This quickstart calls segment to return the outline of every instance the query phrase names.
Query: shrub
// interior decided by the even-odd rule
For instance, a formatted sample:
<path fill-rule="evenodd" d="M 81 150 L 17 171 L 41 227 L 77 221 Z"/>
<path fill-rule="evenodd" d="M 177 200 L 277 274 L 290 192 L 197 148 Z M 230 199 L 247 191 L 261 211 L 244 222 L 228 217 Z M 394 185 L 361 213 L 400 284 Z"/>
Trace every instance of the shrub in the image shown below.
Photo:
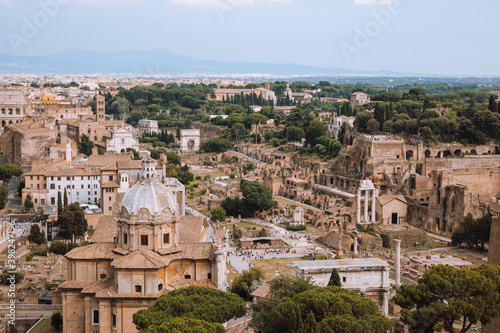
<path fill-rule="evenodd" d="M 52 314 L 51 319 L 51 325 L 55 330 L 60 331 L 62 327 L 63 322 L 63 318 L 61 313 L 60 312 L 56 312 Z"/>
<path fill-rule="evenodd" d="M 287 228 L 287 230 L 292 231 L 302 231 L 307 229 L 307 226 L 305 225 L 288 225 Z"/>
<path fill-rule="evenodd" d="M 20 282 L 24 279 L 24 273 L 19 272 L 9 273 L 9 271 L 5 270 L 4 270 L 0 276 L 0 283 L 7 285 L 10 285 L 12 281 L 15 285 L 16 284 Z M 13 282 L 11 279 L 14 278 Z"/>
<path fill-rule="evenodd" d="M 55 254 L 61 255 L 65 255 L 68 251 L 68 244 L 67 244 L 64 242 L 59 241 L 55 241 L 54 243 L 53 241 L 50 247 L 50 251 Z"/>

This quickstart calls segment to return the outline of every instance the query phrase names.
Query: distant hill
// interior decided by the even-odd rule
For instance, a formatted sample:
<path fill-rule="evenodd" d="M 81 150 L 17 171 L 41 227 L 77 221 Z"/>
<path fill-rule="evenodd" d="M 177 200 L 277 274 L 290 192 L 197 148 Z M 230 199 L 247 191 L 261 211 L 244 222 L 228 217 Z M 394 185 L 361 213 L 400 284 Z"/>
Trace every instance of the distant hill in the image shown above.
<path fill-rule="evenodd" d="M 7 74 L 117 74 L 121 73 L 143 75 L 214 75 L 237 74 L 256 74 L 280 76 L 334 76 L 355 75 L 400 76 L 412 74 L 384 71 L 361 71 L 336 68 L 324 68 L 291 64 L 280 64 L 241 62 L 213 61 L 197 59 L 172 53 L 164 50 L 157 49 L 150 51 L 120 51 L 105 53 L 95 51 L 75 50 L 70 50 L 46 56 L 13 56 L 0 54 L 0 72 Z"/>

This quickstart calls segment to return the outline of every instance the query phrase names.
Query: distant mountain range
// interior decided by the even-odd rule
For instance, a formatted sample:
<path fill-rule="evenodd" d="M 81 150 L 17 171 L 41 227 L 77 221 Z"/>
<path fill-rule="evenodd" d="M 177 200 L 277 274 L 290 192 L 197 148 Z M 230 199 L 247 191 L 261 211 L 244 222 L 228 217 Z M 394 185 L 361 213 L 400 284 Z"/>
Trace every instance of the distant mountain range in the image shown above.
<path fill-rule="evenodd" d="M 229 75 L 240 74 L 282 76 L 356 76 L 360 75 L 377 76 L 412 76 L 416 74 L 385 71 L 368 71 L 350 70 L 338 68 L 324 68 L 291 64 L 280 64 L 222 61 L 201 60 L 176 54 L 160 49 L 149 51 L 120 51 L 105 53 L 95 51 L 75 50 L 70 50 L 46 56 L 15 56 L 0 54 L 0 72 L 6 74 L 130 74 L 150 76 L 155 75 L 170 75 L 174 76 L 189 75 L 205 76 L 216 75 Z"/>

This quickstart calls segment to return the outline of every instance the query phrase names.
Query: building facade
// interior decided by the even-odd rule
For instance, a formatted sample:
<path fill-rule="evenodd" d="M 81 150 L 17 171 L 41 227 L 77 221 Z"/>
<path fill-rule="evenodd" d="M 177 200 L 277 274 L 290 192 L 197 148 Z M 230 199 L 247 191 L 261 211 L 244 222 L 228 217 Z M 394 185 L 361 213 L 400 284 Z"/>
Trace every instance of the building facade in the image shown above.
<path fill-rule="evenodd" d="M 19 89 L 11 88 L 0 88 L 0 130 L 4 131 L 3 130 L 6 125 L 19 123 L 25 116 L 30 114 L 30 106 L 27 97 L 23 91 Z"/>
<path fill-rule="evenodd" d="M 72 250 L 66 256 L 68 263 L 68 280 L 58 287 L 62 290 L 63 306 L 63 332 L 70 333 L 116 332 L 121 333 L 138 332 L 132 321 L 132 317 L 135 312 L 152 306 L 158 297 L 176 289 L 194 285 L 224 289 L 227 283 L 225 249 L 209 240 L 209 236 L 213 231 L 205 218 L 185 215 L 174 194 L 164 185 L 158 181 L 155 169 L 156 161 L 146 158 L 142 163 L 141 180 L 127 191 L 119 206 L 119 212 L 114 218 L 101 220 L 93 236 L 105 240 Z"/>

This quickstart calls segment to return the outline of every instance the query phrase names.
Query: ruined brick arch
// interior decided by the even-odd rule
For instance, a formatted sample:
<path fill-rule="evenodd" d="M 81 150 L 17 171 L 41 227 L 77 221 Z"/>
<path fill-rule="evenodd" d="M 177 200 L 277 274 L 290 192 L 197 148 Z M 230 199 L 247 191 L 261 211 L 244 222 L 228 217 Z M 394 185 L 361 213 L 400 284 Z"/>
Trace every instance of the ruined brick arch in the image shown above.
<path fill-rule="evenodd" d="M 462 153 L 463 152 L 459 149 L 458 149 L 454 151 L 454 155 L 456 156 L 460 156 Z"/>
<path fill-rule="evenodd" d="M 431 156 L 431 152 L 428 148 L 425 152 L 425 158 L 430 158 Z"/>
<path fill-rule="evenodd" d="M 406 151 L 406 159 L 409 160 L 413 158 L 414 156 L 414 152 L 413 150 L 410 150 Z"/>

